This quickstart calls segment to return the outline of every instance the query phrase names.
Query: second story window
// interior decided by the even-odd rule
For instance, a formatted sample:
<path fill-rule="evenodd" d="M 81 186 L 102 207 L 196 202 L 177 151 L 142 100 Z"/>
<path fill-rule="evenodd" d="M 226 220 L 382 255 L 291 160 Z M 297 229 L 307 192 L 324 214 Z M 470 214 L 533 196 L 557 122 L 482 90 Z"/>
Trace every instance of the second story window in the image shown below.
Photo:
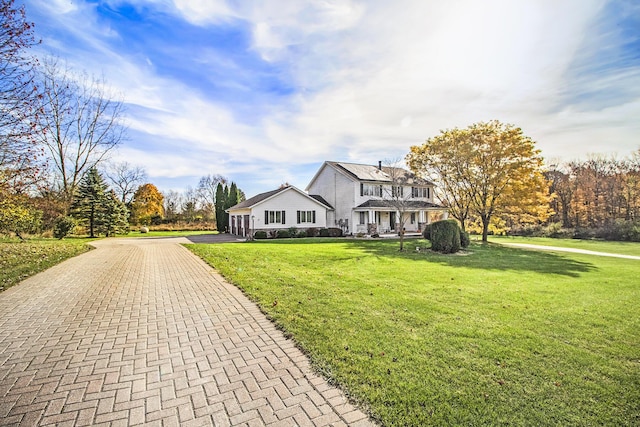
<path fill-rule="evenodd" d="M 392 186 L 392 197 L 404 197 L 404 188 L 401 186 Z"/>
<path fill-rule="evenodd" d="M 361 183 L 360 186 L 360 195 L 363 196 L 374 196 L 381 197 L 382 195 L 382 187 L 381 185 L 373 184 Z"/>
<path fill-rule="evenodd" d="M 412 197 L 417 198 L 430 198 L 430 189 L 426 187 L 412 187 Z"/>

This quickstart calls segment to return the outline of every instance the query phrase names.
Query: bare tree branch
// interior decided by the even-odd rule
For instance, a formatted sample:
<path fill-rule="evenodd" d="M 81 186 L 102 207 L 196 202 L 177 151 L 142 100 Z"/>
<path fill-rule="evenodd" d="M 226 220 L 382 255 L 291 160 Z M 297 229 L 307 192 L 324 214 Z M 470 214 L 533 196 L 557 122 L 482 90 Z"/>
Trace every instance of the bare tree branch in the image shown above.
<path fill-rule="evenodd" d="M 123 141 L 126 129 L 123 123 L 123 101 L 115 98 L 103 80 L 75 74 L 66 65 L 62 65 L 56 58 L 45 60 L 40 71 L 41 88 L 40 93 L 42 101 L 41 109 L 42 113 L 37 126 L 37 135 L 40 141 L 46 148 L 52 161 L 52 166 L 61 183 L 62 190 L 69 204 L 79 181 L 85 171 L 101 162 L 112 149 Z"/>
<path fill-rule="evenodd" d="M 112 184 L 115 192 L 124 205 L 131 202 L 133 195 L 138 187 L 147 180 L 147 174 L 144 168 L 132 165 L 127 162 L 121 162 L 119 163 L 113 163 L 108 165 L 105 171 L 105 175 Z"/>

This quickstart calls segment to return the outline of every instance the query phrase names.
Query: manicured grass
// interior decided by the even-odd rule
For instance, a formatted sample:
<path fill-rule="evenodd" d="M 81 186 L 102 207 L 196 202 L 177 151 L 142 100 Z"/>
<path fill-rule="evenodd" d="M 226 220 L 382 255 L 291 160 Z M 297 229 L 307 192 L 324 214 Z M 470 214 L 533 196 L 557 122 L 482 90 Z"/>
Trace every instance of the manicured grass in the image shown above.
<path fill-rule="evenodd" d="M 596 240 L 564 239 L 545 238 L 533 237 L 520 237 L 490 236 L 488 240 L 497 243 L 504 242 L 521 243 L 559 247 L 563 247 L 618 254 L 640 256 L 640 243 L 636 242 L 619 242 Z"/>
<path fill-rule="evenodd" d="M 429 245 L 424 241 L 410 241 L 406 247 L 413 250 L 399 254 L 397 241 L 377 241 L 303 239 L 286 241 L 267 241 L 228 245 L 192 245 L 188 246 L 246 292 L 275 322 L 296 340 L 318 370 L 366 408 L 384 426 L 461 425 L 593 425 L 628 426 L 640 424 L 640 263 L 632 260 L 532 251 L 473 243 L 466 255 L 443 255 L 415 251 L 415 245 Z"/>
<path fill-rule="evenodd" d="M 51 239 L 31 239 L 24 241 L 9 239 L 0 239 L 0 290 L 5 290 L 30 276 L 42 271 L 69 258 L 89 250 L 91 248 L 86 244 L 91 240 L 84 238 L 68 238 L 63 240 Z"/>

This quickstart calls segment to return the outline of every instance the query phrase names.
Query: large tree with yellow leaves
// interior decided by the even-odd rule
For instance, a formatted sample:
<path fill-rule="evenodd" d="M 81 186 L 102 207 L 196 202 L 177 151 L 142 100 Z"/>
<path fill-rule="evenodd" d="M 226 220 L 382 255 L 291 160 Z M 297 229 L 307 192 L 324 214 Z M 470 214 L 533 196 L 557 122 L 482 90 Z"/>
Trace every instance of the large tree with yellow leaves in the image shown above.
<path fill-rule="evenodd" d="M 164 216 L 164 197 L 155 185 L 148 183 L 139 187 L 134 194 L 131 206 L 131 222 L 136 224 L 149 225 L 153 221 L 160 219 Z"/>
<path fill-rule="evenodd" d="M 456 128 L 443 131 L 438 135 L 428 139 L 422 146 L 413 146 L 406 158 L 407 165 L 415 173 L 439 183 L 441 200 L 450 208 L 450 213 L 464 225 L 471 219 L 476 218 L 482 223 L 482 239 L 486 242 L 490 224 L 493 218 L 517 215 L 529 221 L 533 218 L 543 221 L 548 214 L 548 183 L 543 175 L 543 160 L 533 140 L 524 134 L 519 127 L 495 121 L 480 122 L 463 129 Z"/>

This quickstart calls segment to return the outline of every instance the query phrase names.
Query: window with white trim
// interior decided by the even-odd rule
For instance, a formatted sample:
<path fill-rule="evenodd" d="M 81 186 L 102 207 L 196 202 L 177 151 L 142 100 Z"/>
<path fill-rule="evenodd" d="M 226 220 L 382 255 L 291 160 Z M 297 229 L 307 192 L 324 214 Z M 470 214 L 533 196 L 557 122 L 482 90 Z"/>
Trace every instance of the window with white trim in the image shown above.
<path fill-rule="evenodd" d="M 361 183 L 360 185 L 361 189 L 360 194 L 362 196 L 371 196 L 382 197 L 383 190 L 382 189 L 382 185 L 365 183 Z"/>
<path fill-rule="evenodd" d="M 271 211 L 265 210 L 265 225 L 270 224 L 285 224 L 285 211 Z"/>
<path fill-rule="evenodd" d="M 417 198 L 426 198 L 428 199 L 430 195 L 430 189 L 427 187 L 412 187 L 412 197 Z"/>
<path fill-rule="evenodd" d="M 303 211 L 298 210 L 297 213 L 297 222 L 298 224 L 305 223 L 316 223 L 316 212 L 315 210 Z"/>
<path fill-rule="evenodd" d="M 365 223 L 365 212 L 359 212 L 359 223 L 360 225 L 364 225 Z"/>

